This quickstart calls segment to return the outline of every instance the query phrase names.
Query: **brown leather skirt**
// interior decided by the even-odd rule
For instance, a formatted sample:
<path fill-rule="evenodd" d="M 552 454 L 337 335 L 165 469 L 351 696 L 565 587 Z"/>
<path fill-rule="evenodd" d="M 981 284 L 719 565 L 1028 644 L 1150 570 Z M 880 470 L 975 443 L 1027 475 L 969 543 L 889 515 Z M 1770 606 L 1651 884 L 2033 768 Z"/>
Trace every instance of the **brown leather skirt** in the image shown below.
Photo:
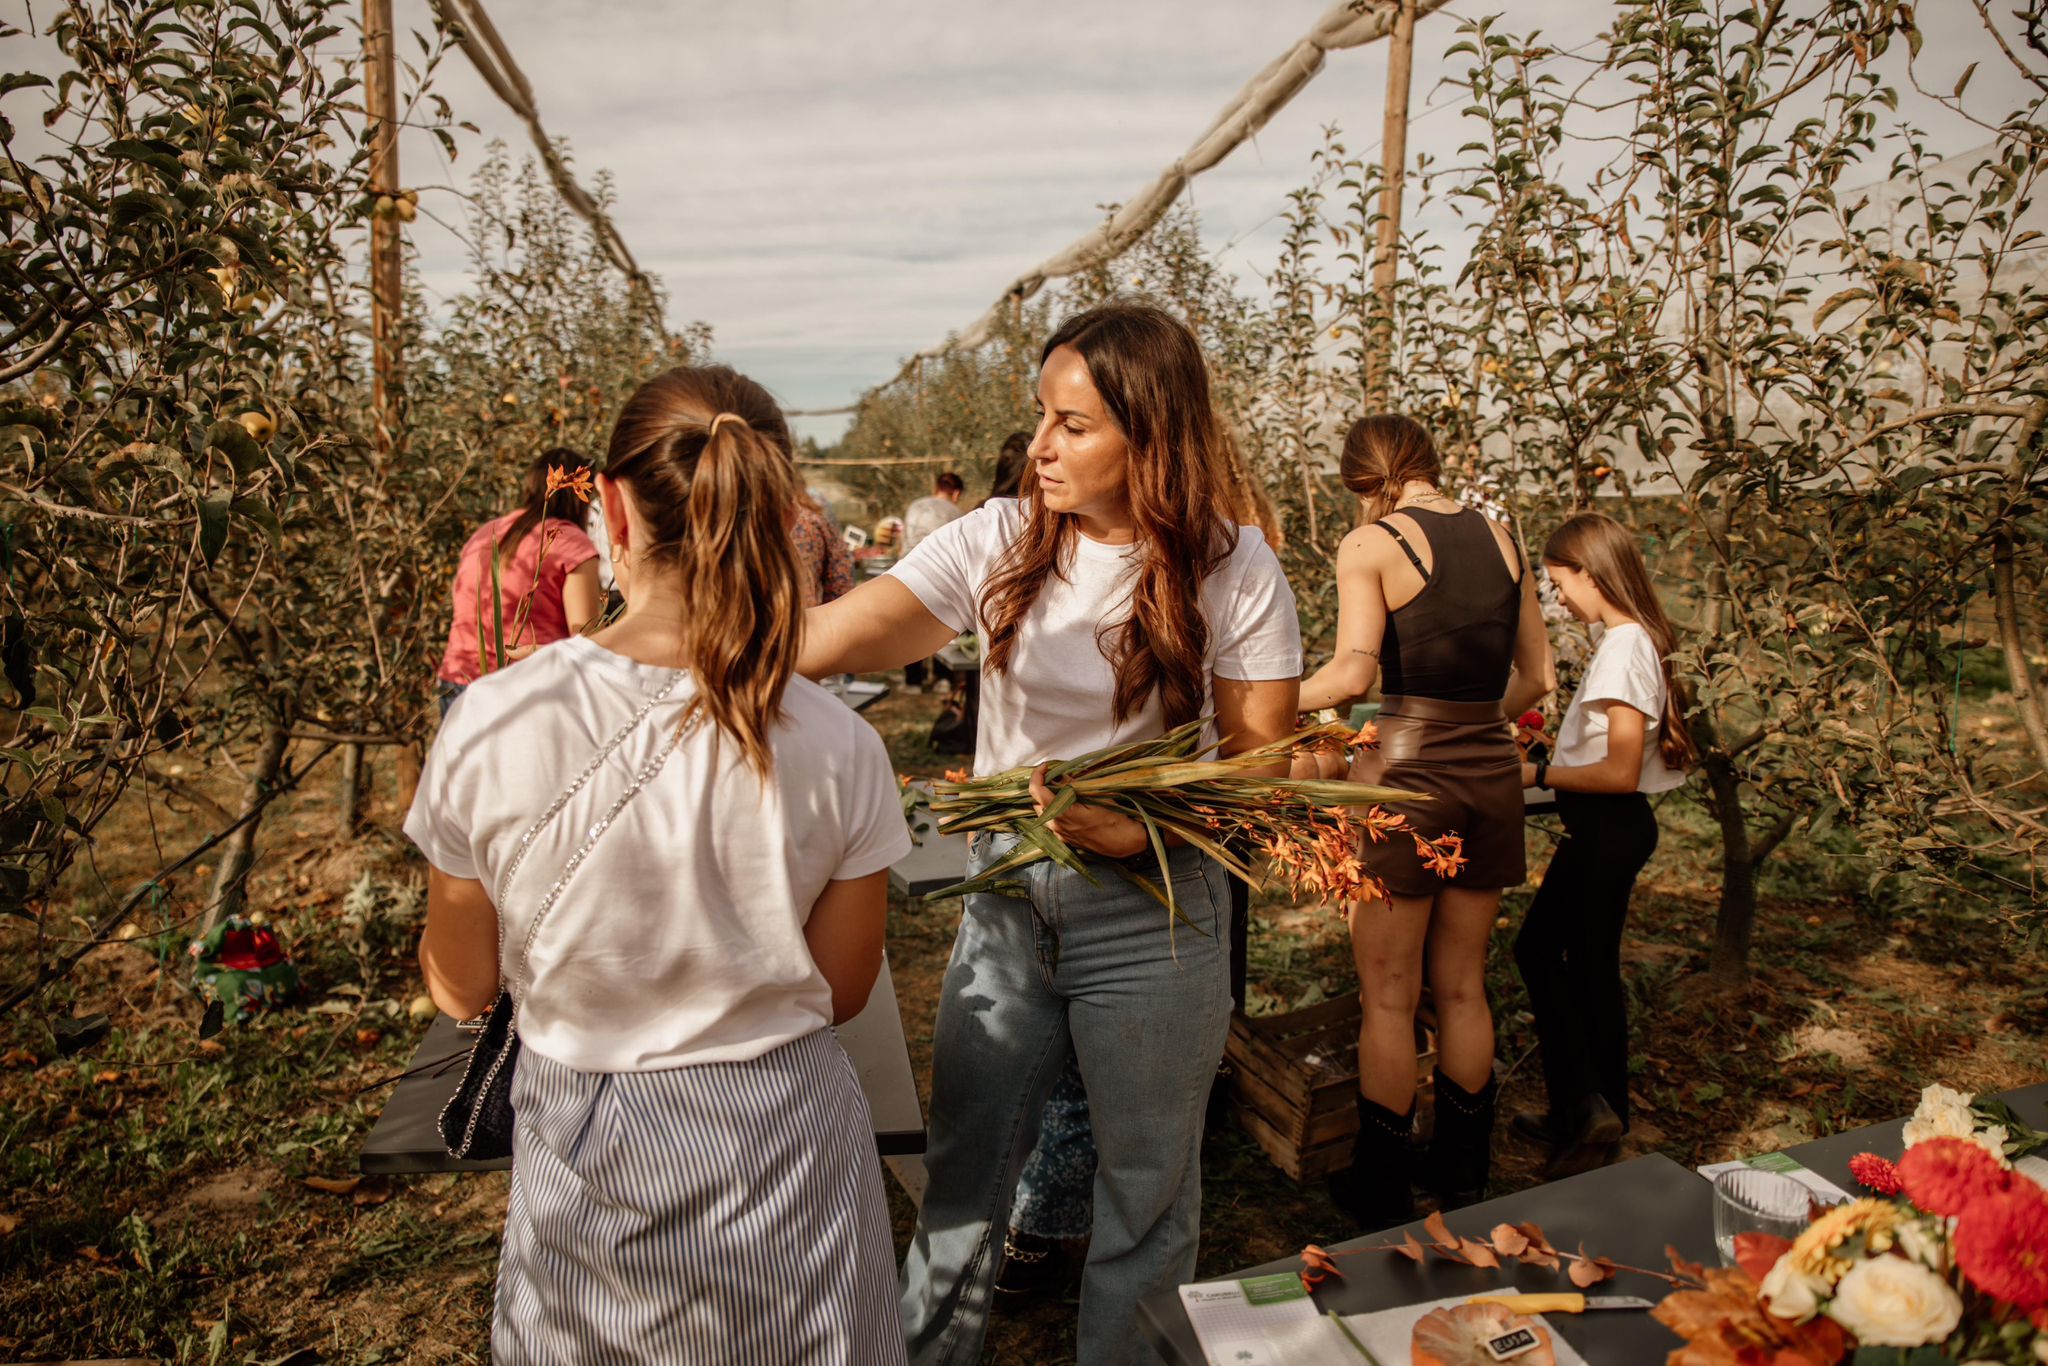
<path fill-rule="evenodd" d="M 1389 804 L 1391 809 L 1406 815 L 1417 831 L 1432 839 L 1453 831 L 1462 837 L 1467 865 L 1449 881 L 1430 871 L 1416 853 L 1413 840 L 1400 836 L 1380 842 L 1365 840 L 1360 858 L 1397 896 L 1429 896 L 1446 887 L 1487 891 L 1518 885 L 1527 880 L 1520 753 L 1498 703 L 1466 703 L 1398 696 L 1386 698 L 1378 718 L 1379 745 L 1359 752 L 1348 775 L 1356 781 L 1429 793 L 1430 801 Z"/>

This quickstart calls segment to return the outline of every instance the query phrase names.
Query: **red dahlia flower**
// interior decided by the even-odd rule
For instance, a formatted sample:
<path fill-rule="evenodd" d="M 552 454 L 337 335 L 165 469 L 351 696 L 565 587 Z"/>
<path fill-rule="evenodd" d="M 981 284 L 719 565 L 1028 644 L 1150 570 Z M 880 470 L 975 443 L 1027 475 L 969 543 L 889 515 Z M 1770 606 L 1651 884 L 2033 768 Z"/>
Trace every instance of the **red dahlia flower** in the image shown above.
<path fill-rule="evenodd" d="M 1926 1140 L 1908 1149 L 1897 1164 L 1897 1173 L 1906 1195 L 1919 1209 L 1942 1216 L 1960 1216 L 1975 1200 L 2007 1191 L 2012 1185 L 2011 1175 L 1982 1148 L 1969 1141 L 1948 1136 Z"/>
<path fill-rule="evenodd" d="M 2048 1193 L 2028 1181 L 2012 1181 L 2006 1190 L 1976 1199 L 1959 1218 L 1953 1240 L 1957 1264 L 1970 1282 L 1988 1294 L 2033 1315 L 2038 1323 L 2048 1305 Z"/>

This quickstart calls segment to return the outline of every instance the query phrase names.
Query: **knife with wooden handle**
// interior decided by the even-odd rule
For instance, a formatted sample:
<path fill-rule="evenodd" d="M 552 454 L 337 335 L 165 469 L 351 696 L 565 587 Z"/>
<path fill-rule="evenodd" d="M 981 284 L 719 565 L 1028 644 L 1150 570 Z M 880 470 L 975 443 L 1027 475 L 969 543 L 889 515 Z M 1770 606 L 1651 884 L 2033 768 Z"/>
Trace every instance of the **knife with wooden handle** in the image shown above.
<path fill-rule="evenodd" d="M 1639 1297 L 1625 1296 L 1589 1296 L 1579 1293 L 1489 1295 L 1473 1297 L 1467 1302 L 1497 1304 L 1515 1313 L 1525 1314 L 1562 1313 L 1575 1314 L 1589 1311 L 1612 1310 L 1646 1310 L 1654 1307 L 1651 1301 Z"/>

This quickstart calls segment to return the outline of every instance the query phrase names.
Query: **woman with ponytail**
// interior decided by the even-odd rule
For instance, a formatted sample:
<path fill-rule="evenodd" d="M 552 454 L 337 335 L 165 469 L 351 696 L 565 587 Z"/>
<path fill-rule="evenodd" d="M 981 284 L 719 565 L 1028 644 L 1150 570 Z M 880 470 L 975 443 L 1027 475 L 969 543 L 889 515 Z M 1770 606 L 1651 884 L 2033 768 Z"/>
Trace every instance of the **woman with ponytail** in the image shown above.
<path fill-rule="evenodd" d="M 1212 714 L 1225 753 L 1252 748 L 1288 733 L 1294 717 L 1300 655 L 1295 605 L 1276 558 L 1258 533 L 1219 514 L 1230 464 L 1199 343 L 1183 324 L 1152 306 L 1114 302 L 1071 318 L 1044 344 L 1037 393 L 1041 410 L 1022 499 L 999 498 L 935 531 L 888 573 L 809 613 L 801 672 L 881 671 L 931 653 L 965 628 L 982 632 L 984 669 L 974 770 L 978 775 L 1075 756 Z M 968 897 L 934 1024 L 927 1191 L 905 1266 L 902 1312 L 914 1362 L 978 1362 L 1015 1185 L 1069 1051 L 1077 1055 L 1097 1151 L 1091 1240 L 1081 1293 L 1077 1359 L 1085 1366 L 1151 1360 L 1138 1326 L 1138 1299 L 1192 1278 L 1198 1234 L 1202 1116 L 1228 1027 L 1228 891 L 1222 867 L 1192 847 L 1169 850 L 1178 908 L 1193 922 L 1171 935 L 1164 908 L 1125 873 L 1158 876 L 1144 828 L 1111 810 L 1076 804 L 1052 824 L 1086 858 L 1085 874 L 1042 861 L 1019 872 L 1017 893 Z M 983 834 L 971 845 L 970 872 L 986 868 L 1014 848 L 1016 836 Z M 1054 799 L 1041 771 L 1033 789 L 1042 807 Z"/>
<path fill-rule="evenodd" d="M 1361 989 L 1358 1128 L 1351 1165 L 1332 1181 L 1333 1198 L 1361 1226 L 1374 1231 L 1412 1218 L 1412 1129 L 1416 1089 L 1414 1020 L 1426 974 L 1438 1022 L 1434 1128 L 1421 1176 L 1446 1211 L 1486 1197 L 1496 1102 L 1493 1023 L 1485 986 L 1485 961 L 1503 890 L 1526 878 L 1519 754 L 1506 721 L 1554 688 L 1553 664 L 1529 568 L 1509 530 L 1441 492 L 1441 458 L 1427 429 L 1410 417 L 1388 414 L 1360 418 L 1346 435 L 1340 477 L 1359 500 L 1362 524 L 1340 543 L 1336 563 L 1339 615 L 1334 659 L 1301 685 L 1304 709 L 1350 704 L 1378 681 L 1383 691 L 1378 744 L 1361 752 L 1350 773 L 1358 781 L 1423 792 L 1430 800 L 1393 806 L 1431 840 L 1454 832 L 1462 841 L 1464 864 L 1454 870 L 1424 859 L 1417 843 L 1401 837 L 1363 842 L 1360 858 L 1387 887 L 1387 898 L 1350 906 L 1350 929 Z"/>
<path fill-rule="evenodd" d="M 479 679 L 439 733 L 405 829 L 432 865 L 421 964 L 436 1004 L 461 1018 L 482 1013 L 505 985 L 522 1045 L 512 1085 L 514 1165 L 491 1338 L 493 1361 L 902 1362 L 891 1235 L 868 1109 L 853 1069 L 828 1027 L 860 1011 L 881 965 L 888 865 L 910 850 L 891 765 L 877 733 L 823 689 L 795 675 L 805 588 L 787 526 L 797 489 L 784 419 L 764 389 L 725 367 L 683 367 L 648 381 L 624 405 L 598 485 L 625 612 L 613 624 Z"/>
<path fill-rule="evenodd" d="M 1575 1174 L 1613 1160 L 1628 1126 L 1628 1016 L 1619 952 L 1634 881 L 1656 847 L 1659 831 L 1648 797 L 1683 785 L 1683 770 L 1696 756 L 1670 661 L 1677 640 L 1632 533 L 1602 513 L 1582 512 L 1565 521 L 1544 545 L 1543 564 L 1570 613 L 1601 628 L 1597 647 L 1562 722 L 1552 756 L 1524 767 L 1525 785 L 1554 790 L 1567 835 L 1557 848 L 1515 943 L 1515 957 L 1529 993 L 1548 1092 L 1549 1112 L 1517 1114 L 1511 1125 L 1550 1148 L 1549 1178 Z"/>

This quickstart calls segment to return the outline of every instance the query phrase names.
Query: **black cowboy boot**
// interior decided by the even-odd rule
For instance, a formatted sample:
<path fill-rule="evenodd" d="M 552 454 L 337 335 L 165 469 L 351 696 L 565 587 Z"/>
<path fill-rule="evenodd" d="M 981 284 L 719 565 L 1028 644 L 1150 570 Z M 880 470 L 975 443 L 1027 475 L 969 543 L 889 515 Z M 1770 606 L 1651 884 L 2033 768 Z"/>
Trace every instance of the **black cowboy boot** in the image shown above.
<path fill-rule="evenodd" d="M 1412 1125 L 1413 1112 L 1398 1114 L 1359 1095 L 1357 1099 L 1359 1122 L 1350 1168 L 1333 1174 L 1328 1185 L 1333 1200 L 1343 1212 L 1369 1233 L 1409 1222 L 1414 1217 L 1414 1200 L 1410 1185 L 1413 1164 Z"/>
<path fill-rule="evenodd" d="M 1452 1081 L 1439 1068 L 1434 1075 L 1436 1103 L 1434 1132 L 1428 1155 L 1426 1182 L 1438 1197 L 1440 1209 L 1455 1209 L 1484 1200 L 1491 1167 L 1491 1141 L 1498 1088 L 1491 1075 L 1478 1093 L 1469 1092 Z"/>

